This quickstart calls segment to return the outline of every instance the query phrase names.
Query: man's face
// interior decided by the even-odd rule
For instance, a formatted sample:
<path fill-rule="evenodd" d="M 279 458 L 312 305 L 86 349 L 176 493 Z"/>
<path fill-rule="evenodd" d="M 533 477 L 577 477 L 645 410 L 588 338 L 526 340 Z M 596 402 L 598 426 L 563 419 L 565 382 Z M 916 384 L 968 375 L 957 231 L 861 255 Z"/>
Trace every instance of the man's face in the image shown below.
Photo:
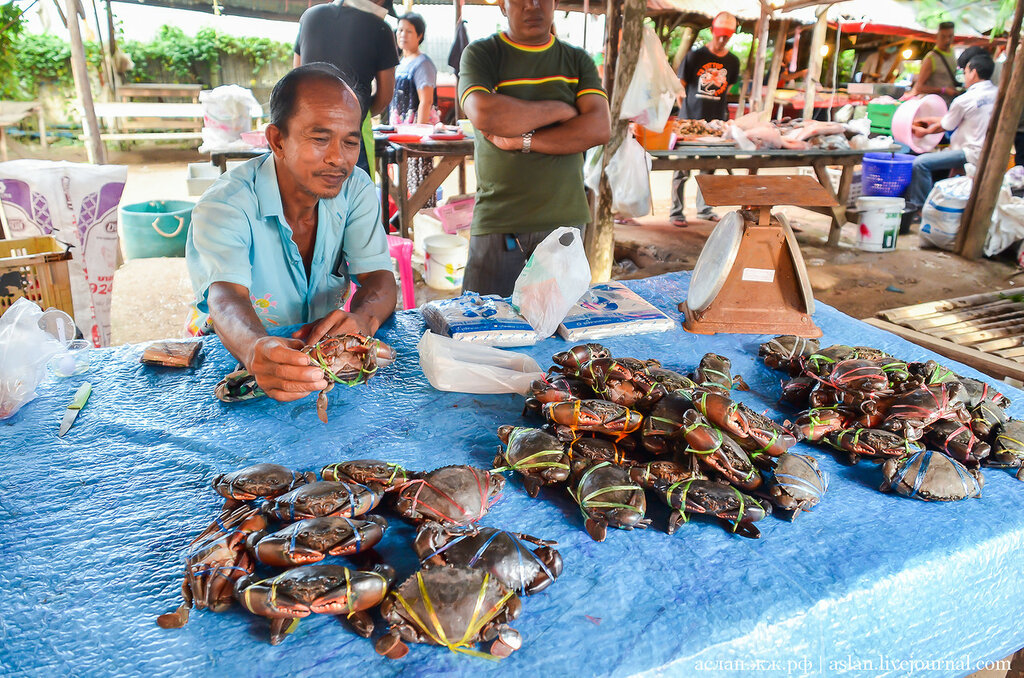
<path fill-rule="evenodd" d="M 936 42 L 936 46 L 939 50 L 948 51 L 952 44 L 954 33 L 954 29 L 951 28 L 947 29 L 940 29 L 937 34 Z"/>
<path fill-rule="evenodd" d="M 731 34 L 720 34 L 718 35 L 713 35 L 711 42 L 711 50 L 716 53 L 722 53 L 726 51 L 732 36 Z"/>
<path fill-rule="evenodd" d="M 969 87 L 981 80 L 977 73 L 973 68 L 968 65 L 964 69 L 964 83 L 965 87 Z"/>
<path fill-rule="evenodd" d="M 504 0 L 500 5 L 503 14 L 507 17 L 511 36 L 514 40 L 530 44 L 542 44 L 548 40 L 553 22 L 556 0 Z"/>
<path fill-rule="evenodd" d="M 298 189 L 319 199 L 333 198 L 338 195 L 345 180 L 350 176 L 359 154 L 361 137 L 360 132 L 359 105 L 352 93 L 331 80 L 315 80 L 303 84 L 298 89 L 294 110 L 285 134 L 272 125 L 268 127 L 267 136 L 279 166 L 285 169 Z"/>

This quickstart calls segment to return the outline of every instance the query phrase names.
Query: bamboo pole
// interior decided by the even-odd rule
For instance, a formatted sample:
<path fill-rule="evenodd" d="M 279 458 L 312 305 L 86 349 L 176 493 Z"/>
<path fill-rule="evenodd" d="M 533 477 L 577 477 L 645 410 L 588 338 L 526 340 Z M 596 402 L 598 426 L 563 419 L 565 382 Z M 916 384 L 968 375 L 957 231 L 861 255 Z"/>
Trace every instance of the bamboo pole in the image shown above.
<path fill-rule="evenodd" d="M 98 124 L 95 113 L 86 60 L 86 56 L 82 39 L 79 21 L 79 11 L 80 4 L 78 0 L 65 0 L 65 5 L 67 12 L 67 25 L 69 30 L 71 42 L 71 58 L 73 74 L 84 115 L 86 145 L 89 161 L 94 164 L 106 164 L 105 148 L 101 139 Z"/>
<path fill-rule="evenodd" d="M 747 102 L 747 93 L 751 78 L 755 53 L 755 46 L 752 41 L 751 48 L 748 52 L 746 61 L 742 72 L 737 107 L 736 117 L 740 117 L 744 114 Z M 759 29 L 754 29 L 759 33 Z"/>
<path fill-rule="evenodd" d="M 611 44 L 616 53 L 606 50 L 606 83 L 611 76 L 612 91 L 610 101 L 612 132 L 601 158 L 602 169 L 594 220 L 585 237 L 586 249 L 594 283 L 609 280 L 614 259 L 614 225 L 611 204 L 611 192 L 605 172 L 608 162 L 628 135 L 628 122 L 620 119 L 623 98 L 635 71 L 643 35 L 643 21 L 646 9 L 646 0 L 609 0 L 607 17 L 618 15 L 621 19 L 622 35 L 620 44 L 618 40 L 618 27 L 606 19 L 606 24 L 612 25 L 606 38 L 606 45 Z M 610 76 L 607 56 L 615 56 L 615 73 Z"/>
<path fill-rule="evenodd" d="M 773 47 L 773 57 L 769 74 L 768 87 L 761 116 L 761 120 L 770 120 L 778 86 L 778 81 L 783 57 L 785 50 L 785 43 L 788 32 L 789 19 L 780 19 Z"/>
<path fill-rule="evenodd" d="M 809 52 L 807 73 L 805 79 L 805 97 L 803 113 L 803 120 L 813 119 L 816 88 L 816 84 L 820 79 L 822 60 L 821 49 L 824 44 L 827 25 L 827 14 L 828 6 L 816 9 L 817 22 L 814 27 Z"/>
<path fill-rule="evenodd" d="M 685 29 L 681 38 L 680 44 L 672 60 L 672 67 L 675 72 L 678 73 L 683 61 L 690 50 L 696 36 L 696 32 L 692 26 L 688 25 L 683 28 Z"/>
<path fill-rule="evenodd" d="M 766 6 L 762 2 L 761 14 L 758 24 L 757 47 L 757 54 L 754 67 L 752 92 L 751 97 L 751 105 L 752 111 L 760 111 L 762 106 L 762 91 L 765 69 L 765 64 L 770 21 L 770 15 Z"/>
<path fill-rule="evenodd" d="M 992 212 L 1002 179 L 1005 162 L 989 162 L 1000 157 L 994 150 L 1000 125 L 1005 123 L 1004 127 L 1016 125 L 1020 115 L 1020 97 L 1008 97 L 1008 92 L 1019 92 L 1021 89 L 1012 89 L 1011 81 L 1017 70 L 1015 55 L 1020 51 L 1020 36 L 1024 11 L 1024 0 L 1017 0 L 1012 28 L 1009 35 L 1007 59 L 1003 66 L 999 87 L 999 94 L 992 113 L 970 198 L 964 212 L 956 243 L 956 252 L 967 259 L 976 259 L 981 255 L 990 225 Z M 1010 117 L 1006 106 L 1017 109 L 1016 117 Z M 992 192 L 992 184 L 996 187 L 990 197 L 986 191 Z M 985 205 L 990 200 L 981 197 L 991 198 L 991 205 Z M 1013 135 L 1010 131 L 1011 143 Z M 1004 152 L 1008 155 L 1008 147 Z"/>

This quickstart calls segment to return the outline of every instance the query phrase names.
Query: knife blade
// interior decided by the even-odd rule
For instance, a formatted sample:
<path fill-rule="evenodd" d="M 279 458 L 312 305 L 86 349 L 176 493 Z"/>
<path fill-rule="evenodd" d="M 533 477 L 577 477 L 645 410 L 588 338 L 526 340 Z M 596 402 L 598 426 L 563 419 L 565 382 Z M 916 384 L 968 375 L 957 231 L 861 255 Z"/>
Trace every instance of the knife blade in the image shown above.
<path fill-rule="evenodd" d="M 59 431 L 58 436 L 60 437 L 64 436 L 74 423 L 81 410 L 86 404 L 91 394 L 91 383 L 85 382 L 78 388 L 72 401 L 68 406 L 64 415 Z"/>

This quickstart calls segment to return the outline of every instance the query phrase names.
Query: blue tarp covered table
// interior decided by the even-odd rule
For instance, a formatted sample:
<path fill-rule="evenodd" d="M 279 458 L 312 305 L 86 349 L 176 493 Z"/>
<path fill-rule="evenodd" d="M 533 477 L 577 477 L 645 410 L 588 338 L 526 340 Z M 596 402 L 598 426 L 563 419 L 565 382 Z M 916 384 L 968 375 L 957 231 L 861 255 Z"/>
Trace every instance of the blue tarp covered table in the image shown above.
<path fill-rule="evenodd" d="M 267 460 L 303 470 L 350 458 L 377 457 L 422 470 L 459 462 L 488 468 L 498 443 L 494 430 L 501 424 L 524 424 L 521 397 L 440 393 L 430 388 L 419 367 L 415 345 L 424 327 L 417 312 L 401 312 L 379 334 L 399 351 L 398 361 L 365 386 L 332 390 L 329 425 L 316 419 L 314 396 L 288 405 L 263 399 L 229 406 L 214 399 L 212 389 L 235 362 L 216 338 L 206 340 L 201 364 L 186 372 L 139 365 L 140 345 L 95 351 L 91 400 L 66 438 L 55 437 L 64 408 L 81 379 L 45 383 L 38 398 L 0 426 L 0 673 L 92 675 L 464 675 L 502 672 L 508 675 L 887 675 L 959 675 L 1024 646 L 1024 486 L 1007 471 L 986 469 L 983 498 L 934 505 L 878 492 L 881 474 L 875 465 L 842 466 L 823 450 L 800 444 L 795 450 L 815 455 L 833 481 L 821 506 L 792 523 L 771 516 L 760 523 L 761 540 L 740 539 L 711 522 L 693 521 L 671 537 L 663 532 L 667 511 L 652 507 L 653 528 L 631 532 L 611 530 L 605 543 L 596 543 L 583 531 L 581 514 L 564 491 L 547 489 L 531 500 L 515 476 L 483 523 L 559 541 L 565 572 L 549 590 L 524 600 L 522 616 L 513 623 L 524 636 L 523 648 L 501 663 L 458 655 L 436 646 L 414 645 L 405 660 L 387 661 L 333 617 L 309 617 L 279 646 L 269 646 L 267 623 L 236 608 L 221 614 L 196 610 L 185 629 L 164 631 L 154 621 L 179 603 L 183 549 L 217 512 L 220 502 L 209 487 L 214 474 Z M 708 350 L 727 355 L 752 389 L 735 397 L 780 421 L 793 412 L 779 411 L 780 376 L 755 359 L 762 337 L 745 335 L 699 336 L 677 331 L 605 340 L 616 356 L 657 357 L 668 367 L 688 371 Z M 871 344 L 909 360 L 939 357 L 820 304 L 815 319 L 824 332 L 823 343 Z M 688 285 L 686 274 L 671 274 L 628 284 L 672 316 Z M 379 551 L 405 578 L 415 570 L 410 527 L 396 518 Z M 566 342 L 550 339 L 526 350 L 545 367 Z M 1024 417 L 1024 392 L 999 386 L 1012 400 L 1011 415 Z"/>

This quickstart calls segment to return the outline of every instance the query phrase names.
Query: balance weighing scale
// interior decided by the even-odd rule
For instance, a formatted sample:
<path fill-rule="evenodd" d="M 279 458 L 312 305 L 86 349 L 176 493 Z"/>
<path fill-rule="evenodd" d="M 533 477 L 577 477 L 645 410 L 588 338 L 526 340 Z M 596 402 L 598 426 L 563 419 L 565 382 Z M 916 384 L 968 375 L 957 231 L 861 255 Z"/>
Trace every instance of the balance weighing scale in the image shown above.
<path fill-rule="evenodd" d="M 765 176 L 697 175 L 697 182 L 706 203 L 711 206 L 740 205 L 743 209 L 724 215 L 710 235 L 693 270 L 686 300 L 679 308 L 685 314 L 684 329 L 694 333 L 790 334 L 810 338 L 822 337 L 822 331 L 813 323 L 814 301 L 803 258 L 791 227 L 784 215 L 770 212 L 774 206 L 823 207 L 837 206 L 837 202 L 814 178 L 807 176 Z"/>

